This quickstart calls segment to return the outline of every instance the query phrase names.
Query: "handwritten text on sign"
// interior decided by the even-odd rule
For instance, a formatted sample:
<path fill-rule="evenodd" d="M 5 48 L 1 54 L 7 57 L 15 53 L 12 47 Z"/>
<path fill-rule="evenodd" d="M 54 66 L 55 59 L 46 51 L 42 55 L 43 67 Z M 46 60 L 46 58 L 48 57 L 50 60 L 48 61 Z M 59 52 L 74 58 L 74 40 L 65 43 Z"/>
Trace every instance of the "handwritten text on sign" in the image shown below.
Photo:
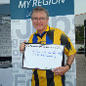
<path fill-rule="evenodd" d="M 24 62 L 24 67 L 28 68 L 32 68 L 47 69 L 53 69 L 53 68 L 61 66 L 62 62 L 63 51 L 64 47 L 61 45 L 52 45 L 54 44 L 48 45 L 34 44 L 27 44 L 25 50 L 24 57 L 25 55 Z"/>

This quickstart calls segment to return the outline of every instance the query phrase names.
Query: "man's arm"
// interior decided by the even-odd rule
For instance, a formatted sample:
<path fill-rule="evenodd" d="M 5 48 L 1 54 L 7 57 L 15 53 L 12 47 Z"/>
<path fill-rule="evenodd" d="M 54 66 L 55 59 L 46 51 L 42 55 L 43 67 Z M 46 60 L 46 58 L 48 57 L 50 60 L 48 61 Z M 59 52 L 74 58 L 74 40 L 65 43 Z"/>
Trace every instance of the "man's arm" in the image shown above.
<path fill-rule="evenodd" d="M 67 61 L 65 66 L 55 68 L 53 71 L 53 73 L 54 71 L 56 75 L 62 75 L 66 73 L 70 68 L 72 63 L 73 63 L 74 57 L 76 53 L 76 51 L 69 37 L 68 38 L 64 32 L 61 34 L 61 44 L 64 45 L 64 53 L 68 56 Z"/>
<path fill-rule="evenodd" d="M 74 55 L 68 56 L 67 63 L 65 63 L 71 65 L 72 64 L 74 60 L 75 54 Z"/>
<path fill-rule="evenodd" d="M 51 71 L 55 73 L 55 75 L 64 75 L 71 68 L 68 66 L 71 65 L 73 62 L 74 61 L 75 54 L 74 55 L 68 56 L 68 59 L 67 59 L 67 65 L 60 67 L 55 68 L 54 70 Z M 70 64 L 68 65 L 68 64 Z"/>

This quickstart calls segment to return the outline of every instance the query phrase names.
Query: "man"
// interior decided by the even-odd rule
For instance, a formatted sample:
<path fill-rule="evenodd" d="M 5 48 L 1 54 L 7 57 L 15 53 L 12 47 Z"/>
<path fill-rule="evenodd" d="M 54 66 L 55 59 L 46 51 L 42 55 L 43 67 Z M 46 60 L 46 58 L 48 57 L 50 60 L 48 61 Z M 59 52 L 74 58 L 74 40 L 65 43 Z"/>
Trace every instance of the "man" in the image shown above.
<path fill-rule="evenodd" d="M 53 70 L 41 70 L 37 69 L 33 70 L 32 81 L 32 86 L 62 86 L 62 80 L 61 76 L 65 74 L 70 68 L 72 63 L 73 62 L 76 51 L 73 46 L 71 42 L 70 43 L 70 39 L 66 36 L 64 32 L 59 29 L 58 29 L 51 27 L 48 26 L 49 17 L 48 13 L 44 8 L 40 7 L 35 7 L 37 8 L 33 9 L 31 19 L 32 19 L 32 23 L 34 27 L 36 30 L 36 32 L 32 34 L 29 40 L 29 43 L 34 43 L 47 44 L 51 44 L 64 45 L 65 49 L 64 47 L 64 53 L 68 56 L 67 63 L 65 66 L 58 67 Z M 20 51 L 23 52 L 25 47 L 25 43 L 21 43 L 20 47 Z"/>

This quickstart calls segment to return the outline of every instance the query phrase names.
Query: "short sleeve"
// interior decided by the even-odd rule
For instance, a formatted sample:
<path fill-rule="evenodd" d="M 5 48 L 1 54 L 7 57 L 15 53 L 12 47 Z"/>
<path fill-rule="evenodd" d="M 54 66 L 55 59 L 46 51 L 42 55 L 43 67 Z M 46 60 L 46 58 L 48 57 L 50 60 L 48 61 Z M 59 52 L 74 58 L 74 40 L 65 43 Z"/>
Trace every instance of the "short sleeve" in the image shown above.
<path fill-rule="evenodd" d="M 64 45 L 64 53 L 68 56 L 72 56 L 70 55 L 76 54 L 76 48 L 75 50 L 74 46 L 71 41 L 70 38 L 65 35 L 65 33 L 62 33 L 61 36 L 61 44 Z"/>

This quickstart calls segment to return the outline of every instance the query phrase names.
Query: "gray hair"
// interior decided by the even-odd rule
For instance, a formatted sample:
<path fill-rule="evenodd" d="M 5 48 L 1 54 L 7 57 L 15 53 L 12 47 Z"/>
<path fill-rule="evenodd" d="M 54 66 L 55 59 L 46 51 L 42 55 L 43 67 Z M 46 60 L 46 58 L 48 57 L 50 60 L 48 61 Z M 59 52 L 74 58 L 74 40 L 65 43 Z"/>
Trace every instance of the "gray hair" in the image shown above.
<path fill-rule="evenodd" d="M 37 7 L 33 9 L 31 16 L 32 18 L 32 14 L 35 12 L 40 11 L 38 12 L 44 11 L 46 14 L 48 18 L 49 16 L 49 15 L 48 11 L 44 8 L 40 6 L 37 6 Z"/>

